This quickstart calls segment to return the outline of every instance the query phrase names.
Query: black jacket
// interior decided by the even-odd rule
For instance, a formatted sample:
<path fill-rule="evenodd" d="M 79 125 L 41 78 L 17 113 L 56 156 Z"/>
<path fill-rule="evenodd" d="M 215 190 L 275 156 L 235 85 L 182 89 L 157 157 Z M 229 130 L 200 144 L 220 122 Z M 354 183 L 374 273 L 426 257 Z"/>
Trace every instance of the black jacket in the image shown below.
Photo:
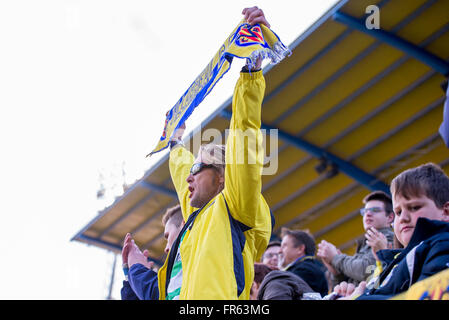
<path fill-rule="evenodd" d="M 449 268 L 449 223 L 440 221 L 426 219 L 421 217 L 417 221 L 413 235 L 407 247 L 400 250 L 382 250 L 376 253 L 383 262 L 389 263 L 380 275 L 377 283 L 381 285 L 365 290 L 367 291 L 357 299 L 386 299 L 405 291 L 413 284 L 448 268 Z"/>
<path fill-rule="evenodd" d="M 306 256 L 297 261 L 292 265 L 287 268 L 286 271 L 292 272 L 304 280 L 312 288 L 314 292 L 317 292 L 324 296 L 328 294 L 328 283 L 325 274 L 326 268 L 322 263 L 311 256 Z"/>

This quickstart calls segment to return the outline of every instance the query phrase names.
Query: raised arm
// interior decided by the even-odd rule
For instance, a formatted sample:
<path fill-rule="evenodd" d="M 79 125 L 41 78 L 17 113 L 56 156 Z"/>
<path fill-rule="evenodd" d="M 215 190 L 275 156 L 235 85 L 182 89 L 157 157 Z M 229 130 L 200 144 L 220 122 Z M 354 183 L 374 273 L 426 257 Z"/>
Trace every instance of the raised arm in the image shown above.
<path fill-rule="evenodd" d="M 184 125 L 174 133 L 173 144 L 179 143 L 171 148 L 169 162 L 169 169 L 173 184 L 174 184 L 183 215 L 184 221 L 186 221 L 190 215 L 195 209 L 190 206 L 189 192 L 188 187 L 189 186 L 186 180 L 189 175 L 192 166 L 195 159 L 192 153 L 185 148 L 180 142 L 186 125 Z"/>
<path fill-rule="evenodd" d="M 256 225 L 254 220 L 259 209 L 259 205 L 261 194 L 261 174 L 263 163 L 262 136 L 260 131 L 261 119 L 261 108 L 265 87 L 265 82 L 261 71 L 246 73 L 242 72 L 235 88 L 233 100 L 233 110 L 226 147 L 225 187 L 223 191 L 231 213 L 233 217 L 249 227 Z"/>
<path fill-rule="evenodd" d="M 260 222 L 264 222 L 266 217 L 259 217 L 260 204 L 263 200 L 261 193 L 261 174 L 263 166 L 264 151 L 262 147 L 263 138 L 260 131 L 261 121 L 261 107 L 265 90 L 265 80 L 260 69 L 250 70 L 242 70 L 240 77 L 235 87 L 232 104 L 232 114 L 226 146 L 225 186 L 223 193 L 228 204 L 232 217 L 249 227 L 254 227 Z M 242 13 L 250 24 L 261 23 L 268 25 L 263 13 L 258 7 L 244 9 Z M 256 62 L 256 68 L 260 68 L 261 60 Z"/>

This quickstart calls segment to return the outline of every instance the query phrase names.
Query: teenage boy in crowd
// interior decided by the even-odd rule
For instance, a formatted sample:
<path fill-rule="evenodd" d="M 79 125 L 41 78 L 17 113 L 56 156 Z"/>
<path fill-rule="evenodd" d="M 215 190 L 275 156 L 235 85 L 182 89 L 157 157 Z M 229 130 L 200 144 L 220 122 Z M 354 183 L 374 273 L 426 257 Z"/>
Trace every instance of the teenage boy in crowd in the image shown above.
<path fill-rule="evenodd" d="M 388 299 L 407 290 L 411 286 L 417 282 L 449 268 L 449 178 L 440 167 L 432 163 L 428 163 L 418 167 L 406 170 L 393 179 L 391 186 L 391 191 L 395 216 L 394 223 L 394 231 L 397 238 L 404 248 L 400 249 L 382 250 L 377 252 L 379 259 L 387 264 L 377 280 L 369 283 L 363 282 L 356 288 L 350 286 L 344 282 L 333 290 L 347 299 Z"/>
<path fill-rule="evenodd" d="M 356 287 L 361 281 L 365 281 L 374 271 L 376 267 L 376 262 L 375 251 L 392 247 L 394 235 L 391 227 L 394 217 L 391 198 L 385 193 L 381 191 L 374 191 L 366 196 L 363 200 L 365 206 L 360 211 L 363 218 L 363 226 L 366 233 L 364 239 L 357 244 L 356 254 L 352 255 L 343 254 L 332 244 L 323 239 L 318 246 L 317 256 L 321 259 L 327 268 L 331 276 L 332 288 L 341 282 L 345 281 L 354 284 Z"/>

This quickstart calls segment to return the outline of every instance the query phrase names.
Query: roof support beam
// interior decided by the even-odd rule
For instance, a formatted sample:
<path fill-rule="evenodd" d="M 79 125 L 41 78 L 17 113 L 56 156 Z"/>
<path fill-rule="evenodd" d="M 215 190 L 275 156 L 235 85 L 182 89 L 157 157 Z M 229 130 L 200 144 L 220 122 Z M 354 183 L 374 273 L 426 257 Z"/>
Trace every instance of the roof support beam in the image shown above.
<path fill-rule="evenodd" d="M 115 252 L 120 251 L 118 252 L 122 251 L 122 246 L 118 244 L 113 243 L 96 238 L 92 237 L 82 234 L 78 235 L 78 239 L 73 239 L 75 240 L 79 240 L 87 242 L 88 244 L 95 245 L 99 245 L 105 247 L 106 247 L 110 250 Z M 149 260 L 154 262 L 160 266 L 162 266 L 164 262 L 159 259 L 151 257 L 149 257 Z"/>
<path fill-rule="evenodd" d="M 337 165 L 339 170 L 355 180 L 370 190 L 381 190 L 390 195 L 389 186 L 374 176 L 367 173 L 359 168 L 329 152 L 314 145 L 302 139 L 269 125 L 261 123 L 261 129 L 270 130 L 278 130 L 278 137 L 290 144 L 318 158 L 324 158 L 336 165 Z M 225 110 L 221 112 L 221 116 L 230 120 L 232 113 L 230 112 Z"/>
<path fill-rule="evenodd" d="M 113 222 L 99 234 L 98 238 L 102 238 L 104 235 L 108 233 L 116 226 L 126 218 L 133 212 L 137 209 L 141 207 L 154 196 L 151 193 L 150 195 L 145 197 L 136 204 L 134 205 L 116 220 Z"/>
<path fill-rule="evenodd" d="M 98 238 L 102 238 L 105 234 L 109 233 L 112 229 L 126 218 L 133 212 L 141 207 L 154 196 L 154 193 L 151 193 L 151 194 L 145 197 L 129 209 L 121 216 L 111 224 L 99 234 Z M 161 192 L 177 199 L 176 194 L 173 196 L 172 191 L 166 188 L 150 183 L 146 181 L 141 181 L 140 183 L 146 188 L 153 191 L 160 192 Z"/>
<path fill-rule="evenodd" d="M 381 29 L 368 29 L 365 24 L 365 20 L 360 20 L 344 13 L 338 11 L 333 15 L 333 19 L 351 28 L 364 33 L 392 46 L 410 56 L 411 56 L 429 66 L 433 69 L 447 77 L 449 74 L 449 63 L 437 56 L 410 42 L 401 38 L 394 34 Z"/>
<path fill-rule="evenodd" d="M 150 190 L 165 194 L 166 195 L 171 196 L 169 197 L 177 198 L 177 196 L 176 192 L 165 187 L 151 183 L 147 181 L 142 180 L 140 183 L 142 186 Z"/>
<path fill-rule="evenodd" d="M 81 234 L 77 236 L 77 239 L 71 239 L 74 240 L 81 240 L 86 242 L 89 244 L 94 245 L 98 245 L 106 247 L 112 251 L 121 251 L 123 247 L 117 244 L 106 241 L 101 239 L 88 236 L 84 234 Z"/>

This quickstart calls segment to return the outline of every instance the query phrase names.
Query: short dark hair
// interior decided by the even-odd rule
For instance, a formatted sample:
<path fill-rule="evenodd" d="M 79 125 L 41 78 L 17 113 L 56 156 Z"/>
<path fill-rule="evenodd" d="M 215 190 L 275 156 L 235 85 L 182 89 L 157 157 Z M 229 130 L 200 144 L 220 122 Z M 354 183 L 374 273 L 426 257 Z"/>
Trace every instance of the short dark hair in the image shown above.
<path fill-rule="evenodd" d="M 279 247 L 281 246 L 281 242 L 279 241 L 273 241 L 269 242 L 269 243 L 266 248 L 265 251 L 262 256 L 262 259 L 264 259 L 266 252 L 270 247 L 279 246 Z"/>
<path fill-rule="evenodd" d="M 286 228 L 282 228 L 282 237 L 286 236 L 287 235 L 291 236 L 294 240 L 294 243 L 295 247 L 299 247 L 300 245 L 304 245 L 305 247 L 305 254 L 311 256 L 315 255 L 315 241 L 313 237 L 308 230 L 291 230 Z"/>
<path fill-rule="evenodd" d="M 392 200 L 390 196 L 386 193 L 382 191 L 374 191 L 369 194 L 363 199 L 363 203 L 365 204 L 370 201 L 375 200 L 380 201 L 384 203 L 384 208 L 386 212 L 386 216 L 393 212 L 392 204 Z"/>
<path fill-rule="evenodd" d="M 281 242 L 279 241 L 271 241 L 267 246 L 266 250 L 271 247 L 276 246 L 281 246 Z"/>
<path fill-rule="evenodd" d="M 183 218 L 181 208 L 179 204 L 175 206 L 168 209 L 167 210 L 162 219 L 162 222 L 164 226 L 168 223 L 170 219 L 174 225 L 179 228 L 183 222 Z"/>
<path fill-rule="evenodd" d="M 393 197 L 399 195 L 407 199 L 414 197 L 425 196 L 434 201 L 435 205 L 440 209 L 444 208 L 445 203 L 449 201 L 449 178 L 443 170 L 436 164 L 430 162 L 420 166 L 403 171 L 393 179 L 390 186 Z"/>
<path fill-rule="evenodd" d="M 266 275 L 270 272 L 274 270 L 267 265 L 262 263 L 255 263 L 254 266 L 254 281 L 259 284 L 261 284 Z"/>

